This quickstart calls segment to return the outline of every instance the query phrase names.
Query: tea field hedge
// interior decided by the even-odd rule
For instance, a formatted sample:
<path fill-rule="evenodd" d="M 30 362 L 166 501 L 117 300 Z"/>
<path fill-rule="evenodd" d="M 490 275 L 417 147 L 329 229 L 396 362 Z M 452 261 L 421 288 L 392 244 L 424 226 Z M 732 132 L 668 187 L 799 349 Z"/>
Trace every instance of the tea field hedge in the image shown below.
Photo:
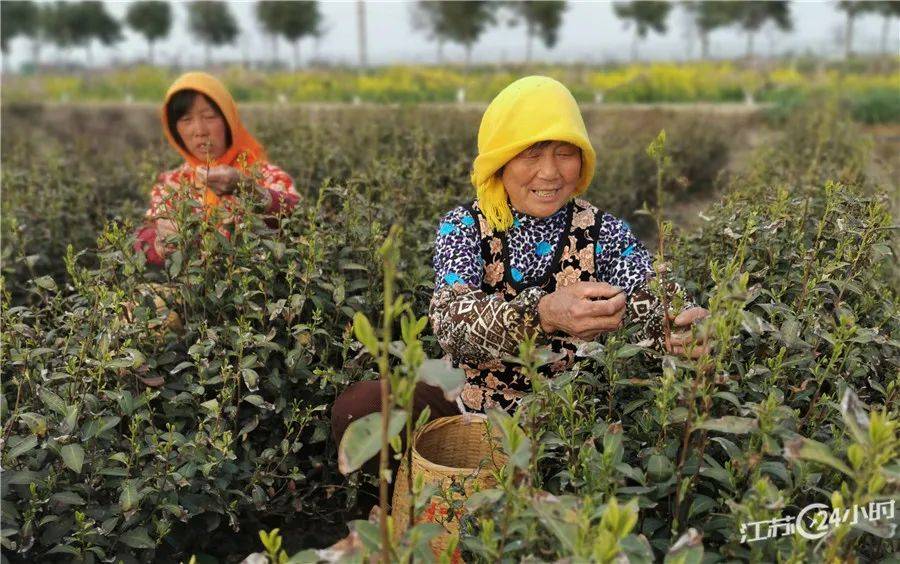
<path fill-rule="evenodd" d="M 780 61 L 730 61 L 612 65 L 577 65 L 475 66 L 464 69 L 453 66 L 395 66 L 376 68 L 363 73 L 354 68 L 314 68 L 300 71 L 262 70 L 238 66 L 224 67 L 217 72 L 239 102 L 290 103 L 359 103 L 386 104 L 453 103 L 460 101 L 486 103 L 517 77 L 530 74 L 551 76 L 566 84 L 579 102 L 612 104 L 705 103 L 743 103 L 751 100 L 783 106 L 812 98 L 819 89 L 839 94 L 852 111 L 852 117 L 870 123 L 896 123 L 900 117 L 900 98 L 896 97 L 899 59 L 895 56 L 828 62 L 811 58 L 796 58 Z M 8 76 L 3 85 L 6 102 L 72 102 L 97 101 L 157 103 L 180 71 L 173 68 L 138 66 L 90 73 L 36 72 Z"/>
<path fill-rule="evenodd" d="M 56 121 L 3 134 L 2 468 L 2 548 L 8 561 L 187 561 L 194 555 L 237 561 L 258 548 L 257 531 L 278 527 L 289 549 L 320 548 L 347 534 L 345 526 L 370 501 L 372 476 L 339 474 L 328 422 L 330 403 L 348 384 L 376 375 L 371 358 L 352 333 L 357 312 L 377 320 L 383 310 L 380 248 L 391 225 L 401 225 L 396 292 L 424 316 L 432 286 L 430 247 L 438 215 L 472 196 L 467 180 L 478 116 L 420 109 L 375 112 L 352 109 L 256 122 L 273 160 L 293 174 L 303 197 L 298 209 L 273 230 L 247 208 L 225 238 L 215 224 L 181 205 L 177 248 L 162 269 L 149 268 L 130 246 L 153 173 L 176 162 L 159 142 L 98 118 L 96 133 L 78 141 Z M 589 199 L 640 224 L 646 217 L 633 212 L 644 200 L 655 206 L 655 167 L 643 149 L 664 125 L 672 161 L 663 203 L 714 196 L 699 230 L 667 232 L 667 270 L 709 309 L 713 354 L 699 363 L 653 354 L 615 336 L 583 347 L 578 365 L 551 381 L 539 381 L 515 419 L 497 419 L 519 449 L 496 488 L 470 498 L 459 547 L 471 561 L 783 561 L 881 561 L 898 551 L 896 523 L 841 525 L 817 542 L 796 535 L 742 543 L 740 524 L 791 515 L 814 501 L 839 509 L 898 497 L 900 355 L 897 268 L 896 185 L 877 185 L 870 177 L 869 143 L 834 102 L 798 110 L 739 171 L 725 165 L 740 139 L 733 129 L 706 119 L 663 116 L 651 124 L 606 116 L 587 116 L 601 160 Z M 351 556 L 357 561 L 379 548 L 368 538 Z M 423 346 L 433 358 L 441 353 L 426 328 Z M 294 561 L 319 558 L 304 551 Z"/>

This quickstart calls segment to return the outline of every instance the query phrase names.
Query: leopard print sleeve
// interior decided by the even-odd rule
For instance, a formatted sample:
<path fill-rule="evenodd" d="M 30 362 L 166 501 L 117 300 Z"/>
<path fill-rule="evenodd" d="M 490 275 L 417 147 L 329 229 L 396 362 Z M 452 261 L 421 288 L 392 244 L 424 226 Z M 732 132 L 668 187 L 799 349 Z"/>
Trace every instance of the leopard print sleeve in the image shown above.
<path fill-rule="evenodd" d="M 479 229 L 474 218 L 468 210 L 461 206 L 445 214 L 440 220 L 435 239 L 433 265 L 435 272 L 435 289 L 461 282 L 476 288 L 481 287 L 483 267 L 481 254 Z"/>
<path fill-rule="evenodd" d="M 648 282 L 655 276 L 652 265 L 652 259 L 646 248 L 633 233 L 627 223 L 605 212 L 601 221 L 596 247 L 596 271 L 598 280 L 623 288 L 627 294 L 625 326 L 638 325 L 638 329 L 632 339 L 636 344 L 650 347 L 659 352 L 664 350 L 664 333 L 662 323 L 662 304 L 650 290 Z M 696 306 L 686 295 L 682 287 L 674 282 L 667 282 L 667 293 L 672 296 L 677 295 L 684 304 L 683 310 Z"/>

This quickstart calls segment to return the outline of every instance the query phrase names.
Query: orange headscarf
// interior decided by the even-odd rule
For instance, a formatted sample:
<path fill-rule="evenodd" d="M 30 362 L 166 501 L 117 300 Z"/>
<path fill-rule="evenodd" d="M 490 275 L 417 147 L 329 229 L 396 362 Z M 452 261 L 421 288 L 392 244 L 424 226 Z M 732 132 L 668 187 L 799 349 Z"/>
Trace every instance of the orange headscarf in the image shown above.
<path fill-rule="evenodd" d="M 230 129 L 232 142 L 228 150 L 210 164 L 219 165 L 237 166 L 238 157 L 244 153 L 247 164 L 268 160 L 263 147 L 246 129 L 240 119 L 234 99 L 224 85 L 214 77 L 204 72 L 189 72 L 179 77 L 167 91 L 161 113 L 164 133 L 168 141 L 192 167 L 205 166 L 207 161 L 198 158 L 178 144 L 168 126 L 167 106 L 173 95 L 182 90 L 194 90 L 204 94 L 218 105 Z M 216 206 L 221 199 L 207 187 L 204 197 L 204 203 L 208 206 Z"/>

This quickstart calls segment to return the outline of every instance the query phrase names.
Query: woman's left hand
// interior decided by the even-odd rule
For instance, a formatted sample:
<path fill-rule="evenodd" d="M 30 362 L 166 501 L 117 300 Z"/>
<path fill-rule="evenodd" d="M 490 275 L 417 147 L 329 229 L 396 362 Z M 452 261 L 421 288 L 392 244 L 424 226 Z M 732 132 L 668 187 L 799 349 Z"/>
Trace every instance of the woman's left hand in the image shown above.
<path fill-rule="evenodd" d="M 705 332 L 695 331 L 692 324 L 705 318 L 709 315 L 709 311 L 701 307 L 694 307 L 681 312 L 672 322 L 672 331 L 665 347 L 669 353 L 681 355 L 694 359 L 699 358 L 711 350 L 710 344 L 708 344 Z"/>
<path fill-rule="evenodd" d="M 239 171 L 232 167 L 224 165 L 219 165 L 208 168 L 204 166 L 197 167 L 196 172 L 197 181 L 202 185 L 207 186 L 218 196 L 230 195 L 234 193 L 241 178 Z"/>

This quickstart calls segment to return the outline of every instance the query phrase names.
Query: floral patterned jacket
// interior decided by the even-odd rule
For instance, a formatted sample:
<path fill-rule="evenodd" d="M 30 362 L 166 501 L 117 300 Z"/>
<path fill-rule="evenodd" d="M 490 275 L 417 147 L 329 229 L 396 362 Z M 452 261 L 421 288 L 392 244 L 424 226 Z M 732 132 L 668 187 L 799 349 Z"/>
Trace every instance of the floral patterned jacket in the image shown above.
<path fill-rule="evenodd" d="M 144 253 L 149 264 L 160 266 L 164 263 L 164 258 L 157 252 L 155 243 L 157 235 L 156 220 L 162 218 L 176 208 L 178 190 L 185 185 L 194 187 L 190 196 L 202 202 L 203 187 L 195 187 L 194 170 L 187 162 L 177 168 L 161 173 L 151 191 L 150 205 L 145 213 L 146 223 L 137 231 L 135 249 Z M 296 190 L 292 179 L 283 169 L 266 162 L 253 164 L 255 178 L 259 185 L 267 190 L 270 196 L 268 208 L 263 212 L 269 216 L 290 212 L 300 199 Z M 232 196 L 226 196 L 222 199 L 227 207 Z"/>
<path fill-rule="evenodd" d="M 496 403 L 508 408 L 528 384 L 516 380 L 510 369 L 501 370 L 500 361 L 504 356 L 517 354 L 519 345 L 526 337 L 534 337 L 541 346 L 561 338 L 548 336 L 541 329 L 537 313 L 537 301 L 552 290 L 583 280 L 601 281 L 623 288 L 627 294 L 626 324 L 639 324 L 634 341 L 662 350 L 661 303 L 648 291 L 647 282 L 653 275 L 651 256 L 623 220 L 599 211 L 584 200 L 576 199 L 548 218 L 536 218 L 513 209 L 514 225 L 507 233 L 494 234 L 475 203 L 455 208 L 441 219 L 436 235 L 434 265 L 436 278 L 429 314 L 439 343 L 454 362 L 467 368 L 469 397 L 463 400 L 469 408 L 482 409 Z M 571 354 L 575 338 L 569 338 L 570 343 L 557 342 L 553 348 Z M 570 358 L 553 367 L 559 371 L 572 363 Z M 674 284 L 668 289 L 683 294 L 681 288 Z M 491 393 L 475 392 L 475 386 Z"/>

